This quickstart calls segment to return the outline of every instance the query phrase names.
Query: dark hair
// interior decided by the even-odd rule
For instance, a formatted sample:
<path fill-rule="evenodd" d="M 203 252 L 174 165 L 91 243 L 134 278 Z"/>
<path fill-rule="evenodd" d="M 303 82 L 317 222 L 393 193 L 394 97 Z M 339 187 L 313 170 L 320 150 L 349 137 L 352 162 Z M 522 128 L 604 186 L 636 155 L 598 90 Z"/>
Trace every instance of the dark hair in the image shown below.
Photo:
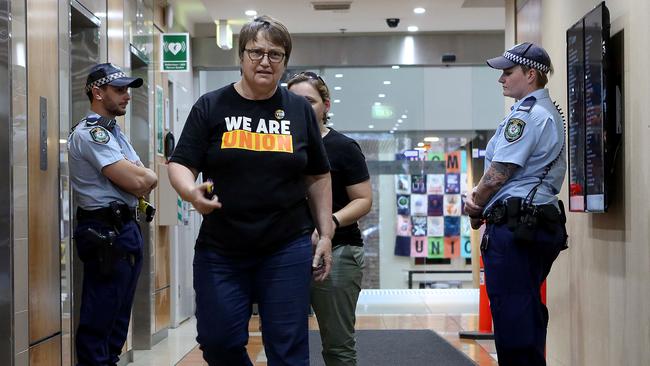
<path fill-rule="evenodd" d="M 532 69 L 535 71 L 536 75 L 536 79 L 537 85 L 535 86 L 539 87 L 544 88 L 548 82 L 548 75 L 553 73 L 554 69 L 552 63 L 549 65 L 550 69 L 550 70 L 548 74 L 543 72 L 537 69 L 521 64 L 519 65 L 524 73 L 526 73 L 530 70 Z"/>
<path fill-rule="evenodd" d="M 261 33 L 271 42 L 284 48 L 285 57 L 284 60 L 284 65 L 286 66 L 289 60 L 292 48 L 292 42 L 291 37 L 287 29 L 282 23 L 271 17 L 266 15 L 262 15 L 253 19 L 252 21 L 244 25 L 241 30 L 239 36 L 239 56 L 241 61 L 244 51 L 248 42 L 256 40 L 258 34 Z"/>
<path fill-rule="evenodd" d="M 318 75 L 312 72 L 303 72 L 293 75 L 287 83 L 287 88 L 290 89 L 294 85 L 305 82 L 309 83 L 316 90 L 323 101 L 330 101 L 330 93 L 328 87 L 322 78 Z M 323 123 L 327 123 L 329 117 L 326 111 L 323 117 Z"/>

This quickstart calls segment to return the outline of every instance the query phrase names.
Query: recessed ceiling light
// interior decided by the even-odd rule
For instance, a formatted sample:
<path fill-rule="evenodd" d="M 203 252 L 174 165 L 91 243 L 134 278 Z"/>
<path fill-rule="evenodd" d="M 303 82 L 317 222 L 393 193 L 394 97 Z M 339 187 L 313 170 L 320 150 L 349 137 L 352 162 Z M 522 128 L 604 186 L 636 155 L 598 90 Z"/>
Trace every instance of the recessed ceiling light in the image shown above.
<path fill-rule="evenodd" d="M 398 65 L 394 65 L 393 64 L 392 69 L 400 69 L 400 66 Z"/>
<path fill-rule="evenodd" d="M 397 122 L 398 123 L 400 124 L 404 121 L 402 119 L 398 119 Z"/>
<path fill-rule="evenodd" d="M 342 78 L 343 76 L 343 74 L 338 73 L 340 74 L 335 74 L 335 78 Z"/>
<path fill-rule="evenodd" d="M 400 117 L 403 119 L 407 119 L 408 118 L 407 115 L 404 114 Z"/>
<path fill-rule="evenodd" d="M 386 95 L 384 94 L 378 94 L 378 97 L 381 98 L 385 98 Z"/>
<path fill-rule="evenodd" d="M 387 80 L 382 82 L 384 83 L 382 84 L 386 85 L 390 85 L 391 83 L 392 82 Z"/>
<path fill-rule="evenodd" d="M 257 11 L 253 10 L 246 10 L 245 13 L 246 16 L 253 17 L 257 15 Z"/>
<path fill-rule="evenodd" d="M 394 130 L 390 130 L 389 132 L 390 134 L 394 134 L 395 131 Z"/>
<path fill-rule="evenodd" d="M 425 136 L 424 141 L 431 142 L 437 142 L 441 139 L 438 137 L 426 137 Z"/>
<path fill-rule="evenodd" d="M 375 102 L 374 105 L 376 106 L 380 106 L 381 104 L 381 102 Z"/>
<path fill-rule="evenodd" d="M 416 32 L 420 29 L 416 26 L 408 26 L 407 29 L 410 32 Z"/>
<path fill-rule="evenodd" d="M 397 129 L 397 127 L 393 127 L 392 130 L 392 131 L 396 131 Z"/>
<path fill-rule="evenodd" d="M 374 125 L 371 124 L 369 125 L 368 126 L 369 129 L 374 129 Z"/>
<path fill-rule="evenodd" d="M 340 99 L 336 99 L 332 102 L 336 103 L 340 103 L 342 101 Z"/>
<path fill-rule="evenodd" d="M 284 82 L 280 84 L 282 87 L 287 87 L 288 83 Z"/>
<path fill-rule="evenodd" d="M 335 90 L 339 91 L 342 90 L 342 87 L 338 86 L 335 86 L 334 89 Z"/>
<path fill-rule="evenodd" d="M 424 143 L 422 142 L 420 142 L 416 145 L 419 147 L 423 147 L 424 145 Z"/>
<path fill-rule="evenodd" d="M 418 7 L 413 9 L 413 12 L 417 14 L 422 14 L 426 12 L 426 9 L 421 7 Z"/>

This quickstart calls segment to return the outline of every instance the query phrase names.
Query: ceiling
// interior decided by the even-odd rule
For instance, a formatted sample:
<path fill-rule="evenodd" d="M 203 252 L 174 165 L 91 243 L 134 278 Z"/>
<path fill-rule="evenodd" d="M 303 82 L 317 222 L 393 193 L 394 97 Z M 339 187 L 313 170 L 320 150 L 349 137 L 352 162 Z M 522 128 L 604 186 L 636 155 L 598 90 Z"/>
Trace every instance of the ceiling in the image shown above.
<path fill-rule="evenodd" d="M 174 10 L 176 21 L 194 35 L 194 24 L 212 23 L 217 20 L 226 19 L 232 25 L 234 33 L 238 33 L 241 25 L 251 19 L 244 14 L 246 10 L 255 10 L 259 14 L 267 14 L 283 22 L 292 34 L 352 33 L 400 33 L 407 32 L 407 27 L 413 25 L 418 27 L 420 32 L 504 30 L 505 20 L 504 0 L 322 0 L 168 0 Z M 312 2 L 336 3 L 341 2 L 351 2 L 350 9 L 345 11 L 317 11 L 313 9 Z M 400 18 L 399 25 L 395 28 L 389 28 L 386 23 L 386 18 Z M 417 7 L 426 8 L 425 14 L 414 14 L 413 9 Z"/>

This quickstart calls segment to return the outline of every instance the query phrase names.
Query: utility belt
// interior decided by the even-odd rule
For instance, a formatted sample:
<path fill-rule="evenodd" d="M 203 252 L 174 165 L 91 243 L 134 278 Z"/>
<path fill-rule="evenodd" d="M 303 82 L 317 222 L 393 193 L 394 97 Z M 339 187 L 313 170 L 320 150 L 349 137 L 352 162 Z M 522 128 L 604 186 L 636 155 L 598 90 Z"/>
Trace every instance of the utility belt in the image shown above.
<path fill-rule="evenodd" d="M 562 200 L 558 201 L 559 210 L 553 204 L 535 205 L 529 204 L 519 197 L 511 197 L 503 201 L 495 203 L 484 215 L 483 218 L 487 224 L 506 225 L 510 231 L 514 232 L 516 242 L 530 243 L 534 241 L 537 229 L 542 229 L 548 231 L 553 231 L 557 224 L 561 224 L 564 230 L 564 225 L 566 222 L 566 216 Z"/>
<path fill-rule="evenodd" d="M 86 210 L 78 206 L 76 215 L 78 221 L 91 220 L 95 220 L 100 221 L 109 225 L 114 226 L 119 230 L 125 224 L 132 220 L 138 220 L 138 213 L 136 208 L 132 208 L 126 205 L 115 202 L 112 202 L 108 207 L 92 210 Z"/>
<path fill-rule="evenodd" d="M 137 210 L 113 201 L 108 207 L 94 210 L 86 210 L 79 207 L 77 210 L 77 220 L 81 222 L 87 220 L 96 220 L 107 224 L 111 229 L 104 234 L 99 232 L 92 227 L 88 227 L 75 235 L 75 239 L 79 239 L 84 241 L 88 245 L 87 249 L 89 254 L 94 256 L 99 262 L 99 271 L 102 276 L 109 277 L 113 274 L 115 260 L 126 260 L 133 267 L 135 263 L 135 255 L 117 247 L 114 242 L 124 224 L 132 220 L 137 220 Z"/>

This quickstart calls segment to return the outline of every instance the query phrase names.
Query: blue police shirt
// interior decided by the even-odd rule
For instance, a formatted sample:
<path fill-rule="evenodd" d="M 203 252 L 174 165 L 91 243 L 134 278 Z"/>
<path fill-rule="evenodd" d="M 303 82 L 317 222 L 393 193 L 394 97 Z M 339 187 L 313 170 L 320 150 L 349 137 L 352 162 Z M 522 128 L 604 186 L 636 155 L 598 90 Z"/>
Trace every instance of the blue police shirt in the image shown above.
<path fill-rule="evenodd" d="M 520 100 L 514 105 L 511 112 L 499 125 L 495 134 L 488 143 L 485 156 L 485 169 L 487 170 L 492 161 L 504 163 L 513 163 L 520 167 L 505 184 L 491 199 L 486 206 L 486 210 L 493 204 L 509 197 L 518 197 L 525 198 L 540 181 L 547 166 L 557 158 L 539 186 L 533 200 L 533 204 L 553 204 L 557 206 L 557 197 L 564 179 L 566 168 L 566 159 L 563 148 L 564 144 L 564 125 L 562 117 L 551 100 L 547 89 L 538 89 Z"/>
<path fill-rule="evenodd" d="M 69 136 L 68 141 L 70 177 L 75 194 L 75 201 L 78 206 L 84 209 L 91 210 L 109 206 L 111 202 L 118 201 L 132 207 L 136 207 L 138 200 L 136 196 L 122 190 L 102 174 L 102 168 L 122 160 L 126 159 L 135 164 L 141 164 L 140 159 L 116 123 L 110 131 L 98 124 L 101 117 L 97 114 L 91 113 L 84 118 L 74 129 Z"/>

